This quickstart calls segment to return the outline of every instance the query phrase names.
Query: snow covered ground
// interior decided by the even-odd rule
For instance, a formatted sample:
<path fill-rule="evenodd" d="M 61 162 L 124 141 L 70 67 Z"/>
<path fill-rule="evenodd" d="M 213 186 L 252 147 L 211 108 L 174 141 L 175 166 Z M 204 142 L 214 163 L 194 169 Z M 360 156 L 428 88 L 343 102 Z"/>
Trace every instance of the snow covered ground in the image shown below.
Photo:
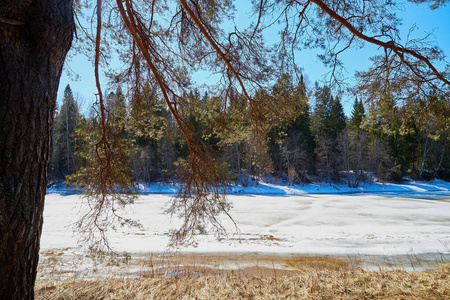
<path fill-rule="evenodd" d="M 238 225 L 238 233 L 231 221 L 225 217 L 222 218 L 224 226 L 229 229 L 229 236 L 220 240 L 211 235 L 198 235 L 198 245 L 177 249 L 178 252 L 195 253 L 270 253 L 286 255 L 298 254 L 313 255 L 370 256 L 433 255 L 447 261 L 450 257 L 450 183 L 438 180 L 431 182 L 410 182 L 403 184 L 370 184 L 354 190 L 344 186 L 318 185 L 292 186 L 261 183 L 252 187 L 231 187 L 229 193 L 229 198 L 233 203 L 231 214 Z M 162 213 L 162 209 L 172 196 L 176 187 L 158 184 L 142 188 L 143 195 L 123 214 L 141 222 L 142 228 L 121 228 L 109 231 L 108 235 L 112 246 L 115 251 L 128 253 L 133 256 L 167 251 L 170 230 L 178 227 L 180 221 Z M 48 253 L 63 249 L 65 254 L 77 251 L 77 235 L 73 233 L 73 223 L 77 220 L 81 195 L 61 190 L 50 190 L 47 196 L 44 214 L 44 225 L 41 243 L 41 252 Z"/>

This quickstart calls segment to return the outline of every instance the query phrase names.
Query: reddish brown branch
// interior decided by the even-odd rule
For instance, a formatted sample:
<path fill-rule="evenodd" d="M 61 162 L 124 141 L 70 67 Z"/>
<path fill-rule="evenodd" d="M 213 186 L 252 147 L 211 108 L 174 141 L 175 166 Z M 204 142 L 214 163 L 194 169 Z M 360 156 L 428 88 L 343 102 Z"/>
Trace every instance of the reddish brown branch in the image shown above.
<path fill-rule="evenodd" d="M 143 42 L 144 38 L 140 34 L 135 22 L 132 22 L 129 17 L 133 17 L 130 9 L 129 2 L 130 1 L 126 0 L 127 10 L 123 5 L 121 0 L 117 0 L 118 8 L 123 20 L 125 25 L 128 29 L 140 51 L 144 57 L 158 84 L 160 88 L 163 95 L 165 101 L 168 107 L 175 119 L 180 129 L 188 142 L 188 146 L 193 153 L 199 153 L 198 147 L 193 147 L 197 145 L 193 141 L 191 134 L 187 132 L 175 108 L 174 107 L 174 103 L 170 101 L 169 96 L 167 92 L 167 87 L 165 83 L 159 74 L 157 69 L 151 57 L 147 47 Z"/>
<path fill-rule="evenodd" d="M 102 129 L 102 139 L 96 145 L 96 153 L 102 165 L 109 164 L 109 157 L 107 143 L 107 136 L 106 122 L 105 109 L 103 97 L 99 78 L 99 74 L 100 46 L 101 41 L 102 19 L 102 0 L 97 0 L 97 6 L 96 10 L 97 20 L 96 36 L 95 47 L 95 77 L 96 85 L 98 93 L 98 97 L 100 106 L 101 121 Z M 99 153 L 98 149 L 100 144 L 103 144 L 104 149 L 105 160 L 107 161 L 104 162 Z"/>
<path fill-rule="evenodd" d="M 368 36 L 359 31 L 343 17 L 338 14 L 324 3 L 323 1 L 319 0 L 310 0 L 331 17 L 336 20 L 344 26 L 355 36 L 365 41 L 382 47 L 386 49 L 391 49 L 397 53 L 401 53 L 408 54 L 412 56 L 425 63 L 436 76 L 438 78 L 447 85 L 450 86 L 450 81 L 440 74 L 439 72 L 430 61 L 428 58 L 413 50 L 397 45 L 394 41 L 384 42 L 379 40 Z M 412 65 L 408 64 L 406 65 L 412 70 Z"/>
<path fill-rule="evenodd" d="M 222 51 L 217 43 L 216 43 L 202 23 L 189 6 L 185 0 L 180 0 L 180 3 L 185 11 L 187 12 L 190 17 L 197 26 L 197 27 L 210 44 L 219 55 L 225 63 L 230 71 L 231 71 L 236 79 L 239 83 L 241 87 L 246 98 L 253 104 L 254 101 L 248 94 L 240 75 L 233 66 L 228 58 Z"/>

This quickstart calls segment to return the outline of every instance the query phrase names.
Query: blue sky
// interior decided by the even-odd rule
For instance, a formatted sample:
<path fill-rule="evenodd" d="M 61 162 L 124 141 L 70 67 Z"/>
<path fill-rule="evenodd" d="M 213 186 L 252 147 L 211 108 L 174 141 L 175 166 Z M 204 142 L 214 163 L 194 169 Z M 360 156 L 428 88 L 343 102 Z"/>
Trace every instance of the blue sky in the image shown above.
<path fill-rule="evenodd" d="M 407 3 L 404 10 L 398 14 L 403 20 L 402 32 L 406 35 L 410 27 L 414 25 L 418 27 L 416 34 L 422 36 L 428 33 L 433 32 L 436 41 L 439 46 L 447 56 L 447 61 L 450 61 L 450 5 L 436 10 L 430 10 L 427 4 L 418 5 Z M 63 71 L 58 92 L 58 102 L 62 99 L 63 92 L 66 85 L 69 83 L 75 95 L 82 99 L 83 106 L 86 110 L 95 100 L 95 95 L 96 91 L 93 65 L 82 55 L 74 55 L 72 60 L 66 65 L 76 73 L 80 75 L 81 79 L 77 81 L 73 81 L 73 76 L 68 76 L 67 71 Z M 360 49 L 351 49 L 343 53 L 341 57 L 346 70 L 345 73 L 348 83 L 353 83 L 352 77 L 357 69 L 359 71 L 368 69 L 370 65 L 369 57 L 378 54 L 381 50 L 374 46 L 366 44 L 364 48 Z M 318 61 L 316 53 L 312 51 L 297 53 L 298 64 L 303 67 L 309 81 L 311 87 L 315 81 L 323 80 L 323 75 L 330 71 Z M 354 99 L 348 97 L 344 97 L 343 100 L 346 113 L 349 116 Z M 237 16 L 236 22 L 245 18 Z M 106 80 L 104 83 L 103 90 L 106 88 Z M 242 9 L 237 3 L 237 9 Z M 237 1 L 238 4 L 244 2 Z"/>

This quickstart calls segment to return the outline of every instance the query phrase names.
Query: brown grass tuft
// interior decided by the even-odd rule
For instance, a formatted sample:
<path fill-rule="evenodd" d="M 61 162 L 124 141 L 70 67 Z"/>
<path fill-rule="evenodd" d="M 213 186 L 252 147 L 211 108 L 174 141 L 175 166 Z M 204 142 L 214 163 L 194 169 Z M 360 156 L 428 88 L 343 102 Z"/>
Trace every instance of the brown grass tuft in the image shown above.
<path fill-rule="evenodd" d="M 52 280 L 38 281 L 36 285 L 36 299 L 450 299 L 450 264 L 446 264 L 440 268 L 432 271 L 410 272 L 397 270 L 391 271 L 386 270 L 367 272 L 360 270 L 346 270 L 342 267 L 321 268 L 305 267 L 295 272 L 277 274 L 277 270 L 267 270 L 267 274 L 248 276 L 250 273 L 230 271 L 216 275 L 187 276 L 159 277 L 151 277 L 128 280 L 109 279 L 103 280 L 81 281 L 72 280 L 60 281 Z"/>

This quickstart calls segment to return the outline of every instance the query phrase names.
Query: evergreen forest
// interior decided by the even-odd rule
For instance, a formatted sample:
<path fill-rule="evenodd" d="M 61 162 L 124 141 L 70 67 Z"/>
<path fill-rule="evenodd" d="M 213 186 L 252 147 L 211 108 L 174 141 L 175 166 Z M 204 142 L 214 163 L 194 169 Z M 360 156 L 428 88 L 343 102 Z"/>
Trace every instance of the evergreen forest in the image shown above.
<path fill-rule="evenodd" d="M 312 91 L 307 89 L 302 76 L 296 79 L 289 75 L 283 75 L 270 89 L 260 91 L 256 123 L 249 118 L 251 108 L 245 97 L 236 90 L 230 90 L 225 108 L 222 99 L 211 92 L 194 89 L 182 99 L 187 104 L 178 112 L 194 134 L 194 143 L 203 145 L 211 154 L 223 180 L 229 184 L 239 184 L 245 186 L 264 177 L 295 184 L 320 183 L 343 183 L 355 188 L 364 182 L 387 181 L 399 182 L 408 178 L 416 180 L 450 179 L 450 158 L 447 154 L 449 145 L 450 119 L 447 95 L 434 92 L 423 98 L 396 99 L 393 95 L 384 95 L 375 101 L 364 101 L 355 96 L 350 117 L 344 114 L 342 94 L 333 91 L 329 86 L 316 84 Z M 106 131 L 114 161 L 113 171 L 118 173 L 113 177 L 121 179 L 124 187 L 134 183 L 173 182 L 183 181 L 183 175 L 189 167 L 191 151 L 187 141 L 154 84 L 145 82 L 139 90 L 125 92 L 119 86 L 105 96 Z M 65 89 L 62 103 L 55 113 L 52 156 L 50 166 L 50 184 L 62 181 L 79 185 L 83 178 L 92 178 L 94 161 L 100 158 L 98 149 L 103 127 L 96 113 L 99 108 L 94 104 L 89 115 L 81 115 L 78 102 L 69 85 Z"/>

